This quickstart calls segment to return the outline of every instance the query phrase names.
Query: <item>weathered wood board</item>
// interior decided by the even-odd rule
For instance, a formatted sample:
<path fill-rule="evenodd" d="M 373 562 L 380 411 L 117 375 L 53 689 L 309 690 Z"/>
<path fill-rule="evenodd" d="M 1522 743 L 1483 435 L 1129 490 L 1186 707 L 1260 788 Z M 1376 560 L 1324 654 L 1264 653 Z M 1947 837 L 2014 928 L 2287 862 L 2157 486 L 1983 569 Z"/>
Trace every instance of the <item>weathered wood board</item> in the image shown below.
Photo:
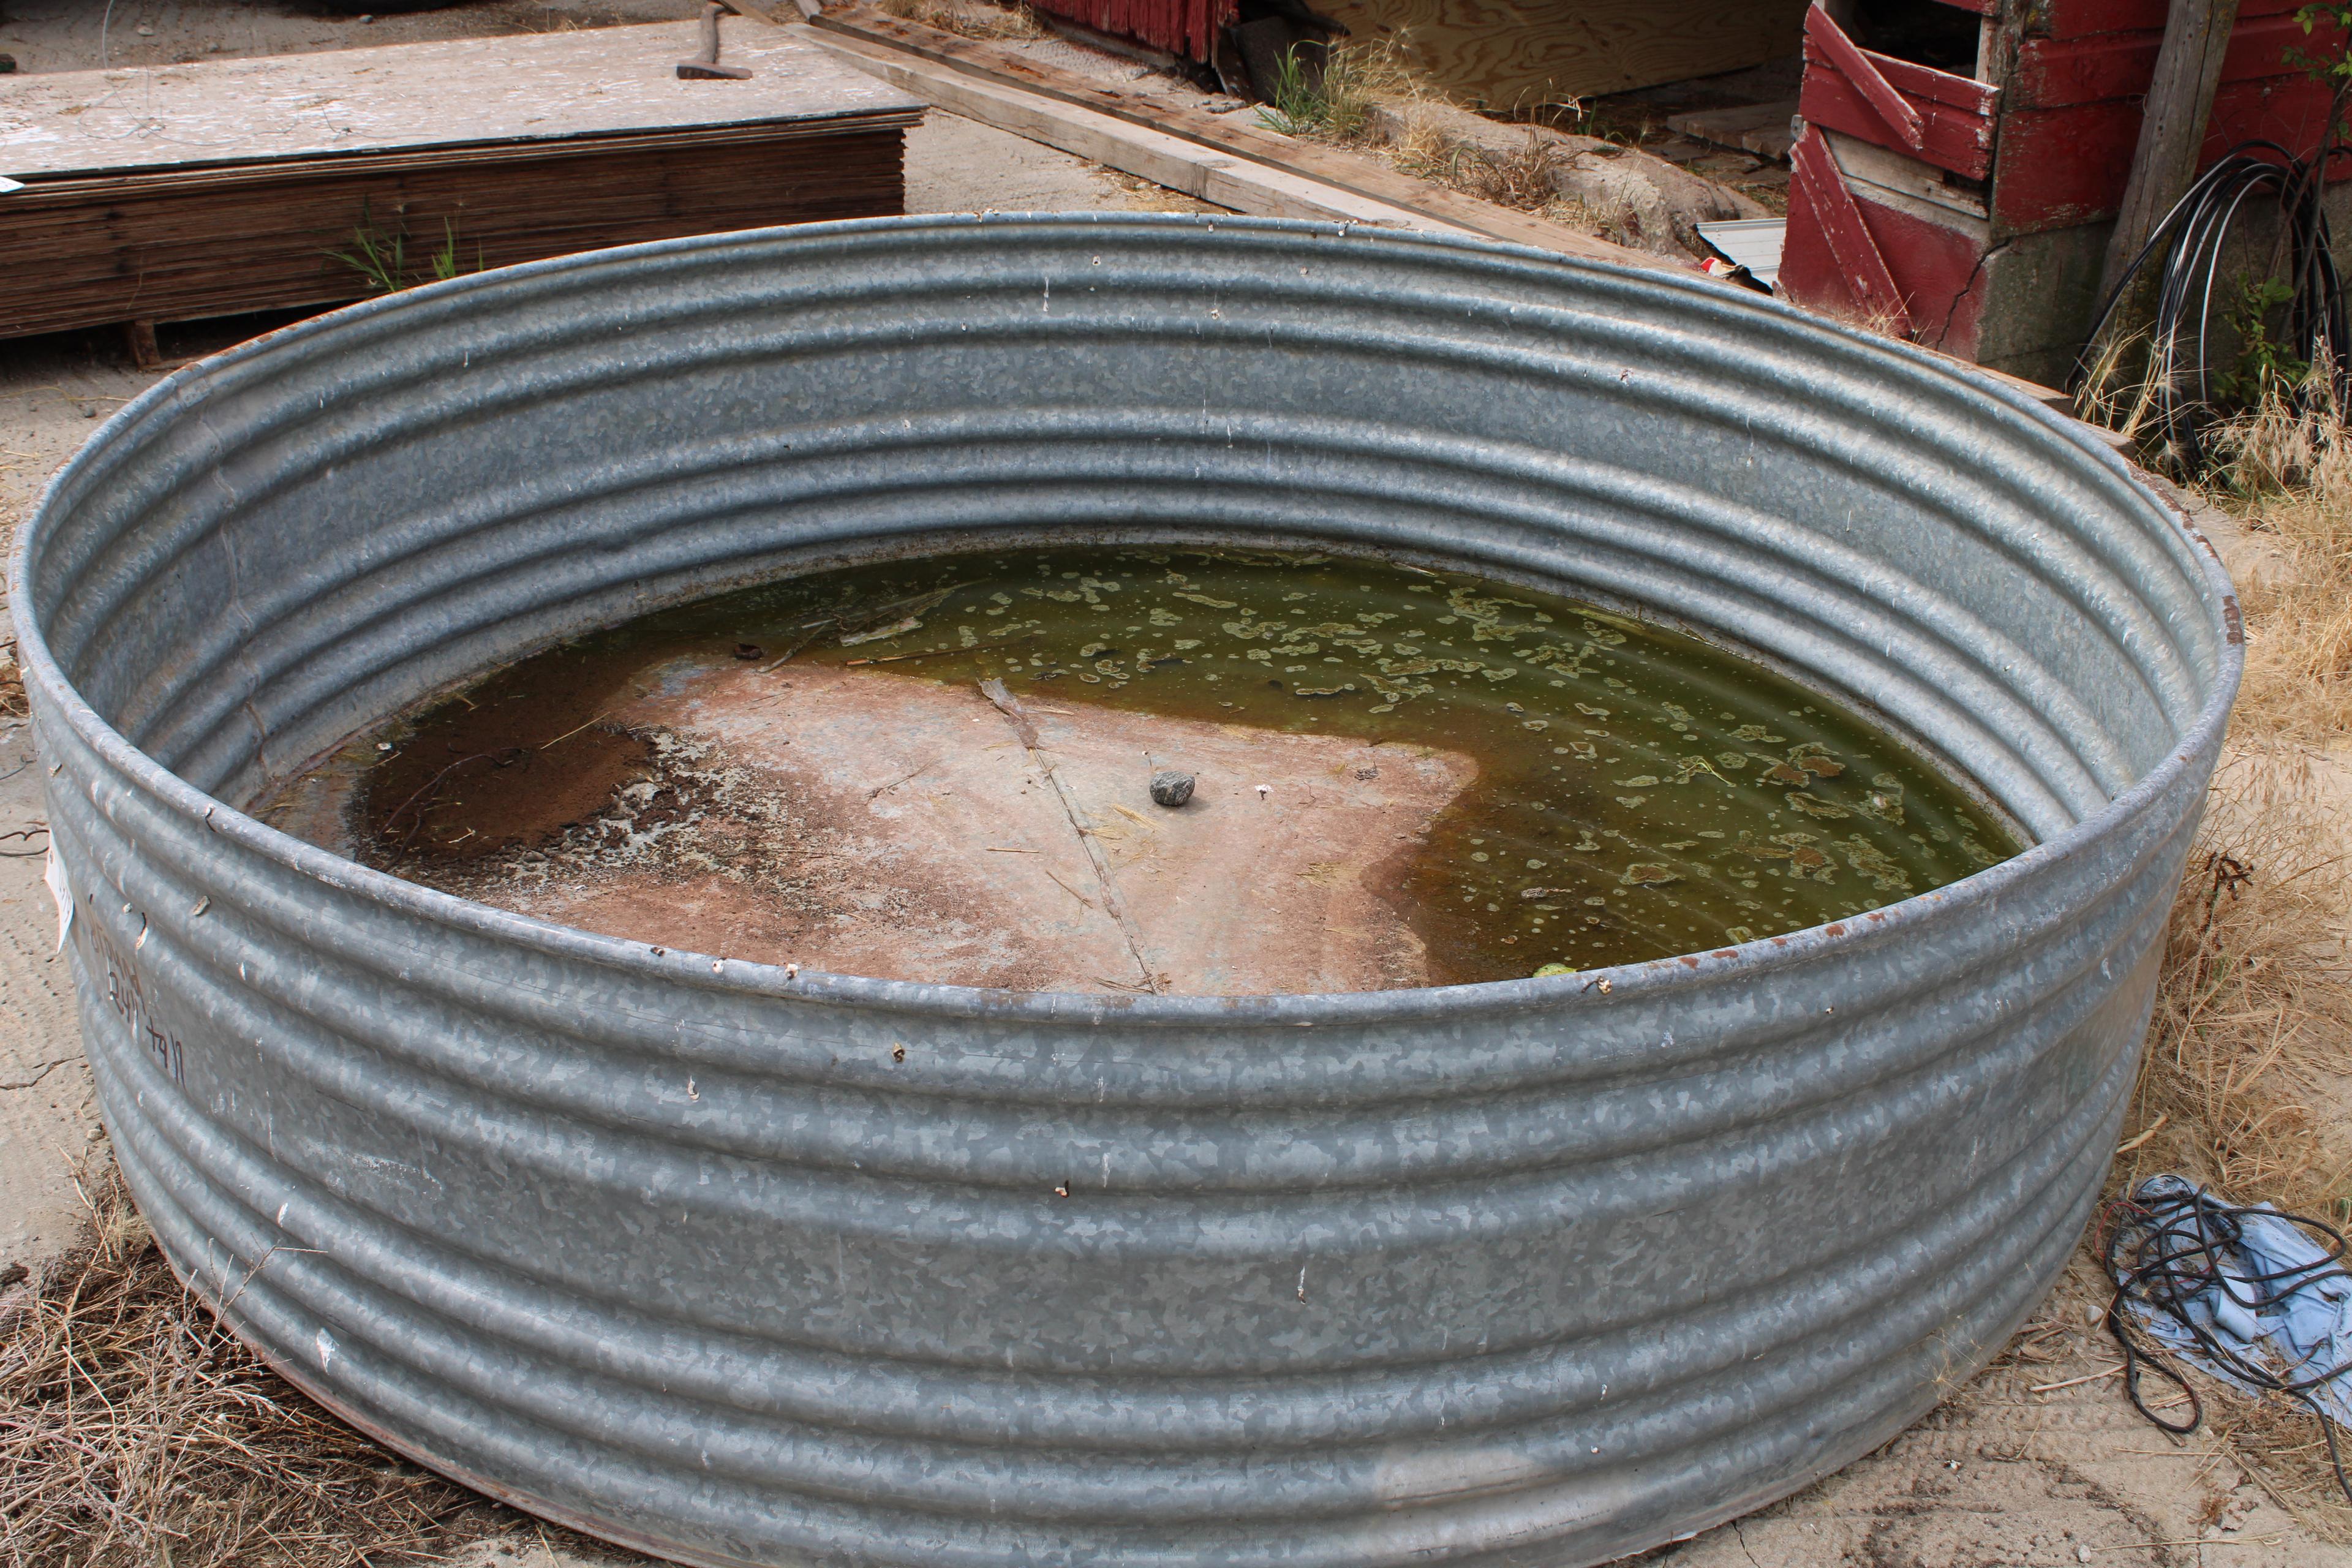
<path fill-rule="evenodd" d="M 1318 7 L 1348 26 L 1357 41 L 1394 41 L 1405 60 L 1447 91 L 1475 107 L 1507 110 L 1643 88 L 1747 68 L 1791 54 L 1799 47 L 1806 0 L 1331 0 Z"/>
<path fill-rule="evenodd" d="M 136 69 L 0 78 L 0 172 L 23 184 L 0 195 L 0 337 L 131 321 L 170 321 L 337 302 L 372 291 L 360 270 L 337 258 L 366 226 L 380 240 L 403 237 L 409 281 L 429 275 L 431 253 L 451 244 L 462 271 L 636 241 L 815 219 L 888 215 L 903 210 L 903 131 L 919 118 L 922 102 L 775 28 L 745 21 L 726 27 L 722 59 L 754 69 L 750 81 L 680 80 L 673 69 L 698 43 L 693 24 L 660 25 Z"/>
<path fill-rule="evenodd" d="M 1795 138 L 1790 125 L 1798 110 L 1797 100 L 1791 99 L 1769 103 L 1691 112 L 1672 116 L 1666 121 L 1668 129 L 1697 140 L 1747 151 L 1760 156 L 1787 160 Z"/>
<path fill-rule="evenodd" d="M 488 37 L 139 68 L 21 75 L 0 79 L 0 174 L 22 179 L 394 152 L 574 142 L 606 136 L 915 113 L 920 104 L 775 27 L 732 18 L 722 26 L 722 61 L 755 71 L 748 82 L 678 80 L 673 68 L 698 48 L 698 27 L 680 23 Z"/>

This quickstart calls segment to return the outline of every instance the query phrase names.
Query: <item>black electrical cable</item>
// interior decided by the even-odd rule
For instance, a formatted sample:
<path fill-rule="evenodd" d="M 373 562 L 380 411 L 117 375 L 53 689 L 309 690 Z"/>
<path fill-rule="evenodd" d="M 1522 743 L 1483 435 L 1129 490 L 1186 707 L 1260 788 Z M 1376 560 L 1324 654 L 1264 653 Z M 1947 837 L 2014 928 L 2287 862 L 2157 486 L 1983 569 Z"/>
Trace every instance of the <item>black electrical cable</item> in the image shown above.
<path fill-rule="evenodd" d="M 2300 158 L 2274 142 L 2260 140 L 2242 143 L 2199 177 L 2153 232 L 2103 304 L 2072 379 L 2078 387 L 2137 278 L 2161 257 L 2158 294 L 2150 342 L 2147 383 L 2153 413 L 2168 447 L 2182 468 L 2193 473 L 2204 467 L 2203 434 L 2215 418 L 2209 351 L 2214 297 L 2229 240 L 2249 210 L 2275 206 L 2282 226 L 2278 252 L 2284 263 L 2270 271 L 2287 286 L 2281 342 L 2306 364 L 2329 366 L 2330 393 L 2341 407 L 2349 385 L 2345 349 L 2352 343 L 2323 199 L 2326 170 L 2332 159 L 2352 150 L 2331 146 L 2315 157 Z"/>
<path fill-rule="evenodd" d="M 2352 1280 L 2341 1263 L 2347 1249 L 2346 1237 L 2333 1226 L 2312 1217 L 2231 1205 L 2183 1181 L 2162 1177 L 2116 1204 L 2105 1258 L 2116 1289 L 2106 1310 L 2105 1325 L 2124 1354 L 2126 1394 L 2145 1417 L 2168 1433 L 2186 1436 L 2201 1425 L 2202 1404 L 2184 1374 L 2158 1351 L 2137 1339 L 2125 1307 L 2135 1301 L 2181 1330 L 2206 1358 L 2250 1388 L 2284 1394 L 2304 1405 L 2319 1422 L 2336 1479 L 2349 1500 L 2352 1492 L 2332 1422 L 2312 1391 L 2352 1371 L 2352 1358 L 2315 1373 L 2305 1364 L 2279 1367 L 2253 1361 L 2212 1334 L 2189 1311 L 2190 1301 L 2217 1288 L 2248 1313 L 2282 1303 L 2327 1279 Z M 2266 1271 L 2255 1269 L 2242 1246 L 2244 1219 L 2254 1215 L 2291 1224 L 2326 1240 L 2326 1256 L 2304 1265 Z M 2142 1367 L 2154 1369 L 2187 1394 L 2191 1414 L 2182 1424 L 2168 1420 L 2146 1405 L 2139 1389 Z"/>

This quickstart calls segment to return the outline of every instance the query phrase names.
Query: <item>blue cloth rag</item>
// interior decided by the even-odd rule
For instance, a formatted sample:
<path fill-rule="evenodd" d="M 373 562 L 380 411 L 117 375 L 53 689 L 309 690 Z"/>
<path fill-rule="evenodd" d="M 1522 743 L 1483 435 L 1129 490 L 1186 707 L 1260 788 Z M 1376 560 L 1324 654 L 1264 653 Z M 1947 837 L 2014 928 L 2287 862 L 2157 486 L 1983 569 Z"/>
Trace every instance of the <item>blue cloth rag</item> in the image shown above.
<path fill-rule="evenodd" d="M 2266 1205 L 2238 1208 L 2179 1176 L 2161 1175 L 2146 1180 L 2132 1191 L 2109 1261 L 2124 1291 L 2119 1306 L 2148 1340 L 2230 1384 L 2258 1394 L 2266 1390 L 2230 1363 L 2238 1360 L 2290 1385 L 2319 1378 L 2304 1392 L 2336 1424 L 2352 1429 L 2352 1372 L 2325 1376 L 2352 1362 L 2352 1279 L 2312 1232 Z M 2192 1331 L 2192 1324 L 2225 1353 L 2218 1356 Z"/>

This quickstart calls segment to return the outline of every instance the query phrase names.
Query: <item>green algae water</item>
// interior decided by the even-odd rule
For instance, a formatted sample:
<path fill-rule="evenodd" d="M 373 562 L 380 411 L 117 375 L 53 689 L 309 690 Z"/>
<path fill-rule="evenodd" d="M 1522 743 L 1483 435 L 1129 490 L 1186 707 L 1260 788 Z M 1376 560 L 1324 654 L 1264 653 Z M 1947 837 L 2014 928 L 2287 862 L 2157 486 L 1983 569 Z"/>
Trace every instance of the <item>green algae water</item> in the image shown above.
<path fill-rule="evenodd" d="M 1444 749 L 1474 758 L 1479 772 L 1384 889 L 1425 945 L 1433 984 L 1516 978 L 1557 966 L 1581 970 L 1738 943 L 1858 914 L 1954 880 L 2016 852 L 2009 834 L 1957 785 L 1881 730 L 1773 672 L 1692 638 L 1564 599 L 1480 580 L 1340 556 L 1090 549 L 950 555 L 800 576 L 663 611 L 533 657 L 423 712 L 363 786 L 363 816 L 383 839 L 404 823 L 412 854 L 439 785 L 431 770 L 445 756 L 499 758 L 500 727 L 524 713 L 550 733 L 576 717 L 592 726 L 605 694 L 641 671 L 682 655 L 856 666 L 901 679 L 964 685 L 996 678 L 1024 700 L 1095 704 L 1180 718 Z M 590 771 L 578 810 L 591 810 L 613 787 Z M 629 741 L 604 734 L 604 755 Z"/>

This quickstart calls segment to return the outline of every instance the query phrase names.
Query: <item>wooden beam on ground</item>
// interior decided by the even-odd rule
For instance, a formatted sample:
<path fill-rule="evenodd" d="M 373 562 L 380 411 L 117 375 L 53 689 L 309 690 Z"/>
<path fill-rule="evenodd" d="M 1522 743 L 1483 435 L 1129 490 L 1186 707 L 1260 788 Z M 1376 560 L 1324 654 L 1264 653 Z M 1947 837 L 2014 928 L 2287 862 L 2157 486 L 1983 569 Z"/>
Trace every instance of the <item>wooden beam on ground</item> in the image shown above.
<path fill-rule="evenodd" d="M 973 77 L 869 41 L 830 33 L 810 33 L 810 39 L 896 87 L 949 111 L 1001 129 L 1220 206 L 1255 216 L 1393 225 L 1424 231 L 1474 235 L 1472 231 L 1285 171 L 1203 148 L 1196 143 L 1039 95 Z"/>
<path fill-rule="evenodd" d="M 1930 351 L 1937 353 L 2056 413 L 2074 418 L 2074 400 L 2070 393 L 1937 351 Z M 2116 433 L 2085 424 L 2084 427 L 2099 433 L 2101 439 L 2115 445 Z"/>
<path fill-rule="evenodd" d="M 1244 114 L 1217 115 L 1155 95 L 1127 91 L 1045 66 L 1014 51 L 888 16 L 867 4 L 830 5 L 813 25 L 836 38 L 894 50 L 985 82 L 1027 91 L 1485 237 L 1587 259 L 1686 274 L 1698 271 L 1696 261 L 1631 249 L 1548 220 L 1481 201 L 1398 172 L 1375 159 L 1281 135 Z M 867 49 L 856 53 L 861 60 L 880 60 Z"/>
<path fill-rule="evenodd" d="M 2224 59 L 2234 28 L 2240 0 L 2171 0 L 2166 29 L 2144 108 L 2137 148 L 2117 221 L 2110 238 L 2101 281 L 2101 299 L 2110 296 L 2128 267 L 2193 181 Z"/>
<path fill-rule="evenodd" d="M 1763 104 L 1671 115 L 1666 121 L 1668 129 L 1695 139 L 1786 162 L 1796 138 L 1790 125 L 1798 111 L 1795 99 Z"/>

